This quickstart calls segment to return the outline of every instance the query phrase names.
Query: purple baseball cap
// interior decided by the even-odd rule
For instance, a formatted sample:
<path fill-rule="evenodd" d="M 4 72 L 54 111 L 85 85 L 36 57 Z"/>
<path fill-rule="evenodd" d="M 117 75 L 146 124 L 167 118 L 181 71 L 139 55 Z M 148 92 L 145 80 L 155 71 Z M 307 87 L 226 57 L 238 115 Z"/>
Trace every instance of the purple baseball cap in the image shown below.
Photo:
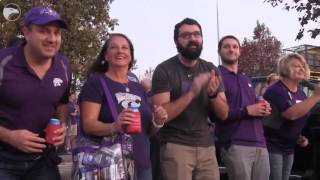
<path fill-rule="evenodd" d="M 25 14 L 24 21 L 24 26 L 26 26 L 26 27 L 32 24 L 40 25 L 44 25 L 49 23 L 55 21 L 59 23 L 61 28 L 67 29 L 68 28 L 67 24 L 56 11 L 49 7 L 45 6 L 38 6 L 32 8 Z"/>

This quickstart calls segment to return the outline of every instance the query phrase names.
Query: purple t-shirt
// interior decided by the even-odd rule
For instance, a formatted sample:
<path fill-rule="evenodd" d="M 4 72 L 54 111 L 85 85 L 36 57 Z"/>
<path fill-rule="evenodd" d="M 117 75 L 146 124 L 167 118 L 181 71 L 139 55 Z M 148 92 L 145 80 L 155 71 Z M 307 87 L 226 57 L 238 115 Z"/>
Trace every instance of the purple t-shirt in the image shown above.
<path fill-rule="evenodd" d="M 309 115 L 309 113 L 304 116 L 296 120 L 288 120 L 283 117 L 276 120 L 281 122 L 280 123 L 278 128 L 268 126 L 264 126 L 267 145 L 269 151 L 274 153 L 291 154 L 294 152 L 294 148 L 297 143 L 297 141 Z M 284 112 L 293 105 L 301 102 L 305 100 L 306 96 L 304 92 L 299 88 L 298 88 L 297 92 L 292 92 L 284 85 L 282 81 L 279 81 L 273 85 L 266 90 L 264 97 L 271 105 L 274 111 L 278 111 L 280 114 Z"/>
<path fill-rule="evenodd" d="M 222 74 L 225 90 L 226 95 L 229 107 L 229 112 L 227 120 L 223 121 L 217 121 L 216 126 L 216 134 L 218 138 L 218 142 L 224 147 L 228 148 L 232 144 L 248 146 L 266 147 L 265 140 L 263 133 L 262 117 L 257 117 L 249 116 L 246 111 L 246 106 L 251 105 L 256 103 L 255 94 L 253 86 L 251 80 L 247 76 L 242 73 L 235 74 L 222 66 L 218 67 Z"/>
<path fill-rule="evenodd" d="M 103 76 L 104 80 L 105 80 L 112 95 L 113 101 L 116 105 L 119 113 L 125 108 L 127 108 L 129 103 L 135 102 L 136 100 L 140 100 L 140 105 L 139 110 L 141 114 L 142 129 L 142 133 L 132 135 L 133 139 L 133 144 L 134 156 L 135 162 L 138 167 L 150 167 L 149 143 L 148 134 L 151 127 L 152 112 L 147 100 L 147 95 L 142 85 L 137 82 L 129 80 L 129 83 L 126 85 L 116 82 L 105 76 Z M 83 87 L 81 92 L 79 96 L 79 102 L 87 101 L 101 104 L 101 109 L 98 120 L 105 123 L 112 123 L 113 121 L 112 114 L 108 104 L 106 98 L 100 79 L 101 75 L 92 75 L 87 81 Z M 136 152 L 138 148 L 139 152 Z"/>
<path fill-rule="evenodd" d="M 54 117 L 56 108 L 60 104 L 67 104 L 68 100 L 71 77 L 71 69 L 67 58 L 59 54 L 54 57 L 52 65 L 44 77 L 41 80 L 28 65 L 25 58 L 22 45 L 19 47 L 10 48 L 0 50 L 0 126 L 13 130 L 20 129 L 26 129 L 35 133 L 42 134 L 50 119 Z M 35 155 L 31 154 L 26 154 L 11 146 L 0 141 L 0 158 L 6 158 L 18 160 L 32 159 Z M 11 158 L 10 154 L 13 155 Z"/>

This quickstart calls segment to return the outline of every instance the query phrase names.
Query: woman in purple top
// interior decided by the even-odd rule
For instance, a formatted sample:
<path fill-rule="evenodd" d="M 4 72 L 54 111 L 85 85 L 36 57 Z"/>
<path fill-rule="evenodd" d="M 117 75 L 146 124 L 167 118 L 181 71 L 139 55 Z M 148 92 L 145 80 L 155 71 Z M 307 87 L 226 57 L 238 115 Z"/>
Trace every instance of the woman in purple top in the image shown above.
<path fill-rule="evenodd" d="M 128 78 L 128 74 L 129 70 L 132 66 L 134 57 L 133 50 L 133 46 L 130 40 L 124 34 L 112 34 L 107 40 L 102 49 L 96 61 L 90 70 L 90 77 L 83 87 L 79 97 L 82 127 L 85 134 L 98 138 L 117 135 L 124 137 L 124 141 L 122 145 L 125 162 L 125 170 L 127 179 L 151 180 L 151 167 L 149 153 L 149 144 L 147 135 L 161 127 L 167 118 L 167 112 L 161 107 L 155 107 L 153 112 L 148 103 L 148 97 L 142 86 L 137 82 L 133 81 Z M 140 105 L 139 110 L 141 114 L 141 120 L 142 132 L 138 134 L 129 134 L 125 133 L 125 127 L 131 124 L 135 119 L 135 115 L 131 113 L 130 104 Z M 119 114 L 116 120 L 113 120 L 111 110 L 108 104 L 100 78 L 106 82 L 117 110 Z"/>
<path fill-rule="evenodd" d="M 288 180 L 293 162 L 293 158 L 294 148 L 297 143 L 303 147 L 308 145 L 308 141 L 301 133 L 311 109 L 320 99 L 320 89 L 316 88 L 313 95 L 307 98 L 305 94 L 299 87 L 299 83 L 309 76 L 309 67 L 305 60 L 301 55 L 292 53 L 284 56 L 280 59 L 278 67 L 280 78 L 280 80 L 266 90 L 264 97 L 271 105 L 272 109 L 272 116 L 264 120 L 264 127 L 270 161 L 271 172 L 270 179 L 273 180 Z"/>

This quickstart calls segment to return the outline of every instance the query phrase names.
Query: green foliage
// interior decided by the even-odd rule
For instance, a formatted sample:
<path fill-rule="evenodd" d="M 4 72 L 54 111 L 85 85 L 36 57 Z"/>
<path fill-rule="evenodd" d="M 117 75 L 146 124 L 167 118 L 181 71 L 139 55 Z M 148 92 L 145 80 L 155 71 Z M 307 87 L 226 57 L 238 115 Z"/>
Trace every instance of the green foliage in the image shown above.
<path fill-rule="evenodd" d="M 304 35 L 305 32 L 309 32 L 311 37 L 315 38 L 319 35 L 320 35 L 319 21 L 320 15 L 320 1 L 318 0 L 264 0 L 264 2 L 268 2 L 269 3 L 274 7 L 280 5 L 280 4 L 284 4 L 284 8 L 289 11 L 290 10 L 295 10 L 298 12 L 302 13 L 302 16 L 298 19 L 300 23 L 301 27 L 296 37 L 296 39 L 301 39 Z M 311 28 L 306 28 L 306 25 L 310 23 L 308 22 L 314 22 L 316 27 L 316 28 L 309 29 Z"/>
<path fill-rule="evenodd" d="M 22 13 L 22 15 L 28 11 L 31 7 L 39 5 L 45 5 L 53 7 L 67 22 L 69 26 L 69 30 L 63 32 L 61 52 L 65 54 L 70 59 L 73 71 L 73 78 L 74 76 L 73 86 L 74 90 L 79 89 L 86 76 L 88 68 L 99 52 L 102 44 L 108 35 L 108 31 L 117 25 L 117 20 L 110 17 L 109 13 L 111 0 L 17 0 L 13 2 L 12 0 L 0 0 L 0 9 L 2 10 L 5 5 L 12 2 L 20 6 Z M 22 34 L 21 30 L 23 25 L 23 17 L 21 17 L 18 21 L 12 22 L 7 21 L 2 15 L 0 21 L 0 48 L 5 47 L 10 39 Z"/>
<path fill-rule="evenodd" d="M 242 44 L 241 52 L 241 56 L 239 62 L 239 69 L 245 73 L 250 76 L 265 76 L 275 71 L 278 58 L 281 54 L 281 42 L 275 37 L 271 35 L 269 28 L 265 26 L 265 24 L 257 22 L 257 26 L 254 29 L 253 36 L 252 40 L 245 38 Z"/>

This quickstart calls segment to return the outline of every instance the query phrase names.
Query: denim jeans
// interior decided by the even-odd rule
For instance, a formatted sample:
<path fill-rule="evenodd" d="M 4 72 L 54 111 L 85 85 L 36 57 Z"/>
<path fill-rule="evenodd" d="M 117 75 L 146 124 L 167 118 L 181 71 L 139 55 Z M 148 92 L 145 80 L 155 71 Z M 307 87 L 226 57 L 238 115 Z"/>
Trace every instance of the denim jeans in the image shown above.
<path fill-rule="evenodd" d="M 17 161 L 5 160 L 7 161 L 0 160 L 0 179 L 3 180 L 60 180 L 60 176 L 58 168 L 56 163 L 51 162 L 48 158 L 44 157 L 31 161 Z"/>
<path fill-rule="evenodd" d="M 150 155 L 152 167 L 152 172 L 153 180 L 159 180 L 163 179 L 161 177 L 160 158 L 160 142 L 159 137 L 156 136 L 158 135 L 153 135 L 150 139 Z"/>
<path fill-rule="evenodd" d="M 285 155 L 273 153 L 269 153 L 270 163 L 271 172 L 270 176 L 270 180 L 289 180 L 289 178 L 291 171 L 294 159 L 294 155 L 293 154 Z"/>
<path fill-rule="evenodd" d="M 148 169 L 142 169 L 138 170 L 138 178 L 136 179 L 141 180 L 152 180 L 152 169 L 150 168 L 146 168 Z"/>

